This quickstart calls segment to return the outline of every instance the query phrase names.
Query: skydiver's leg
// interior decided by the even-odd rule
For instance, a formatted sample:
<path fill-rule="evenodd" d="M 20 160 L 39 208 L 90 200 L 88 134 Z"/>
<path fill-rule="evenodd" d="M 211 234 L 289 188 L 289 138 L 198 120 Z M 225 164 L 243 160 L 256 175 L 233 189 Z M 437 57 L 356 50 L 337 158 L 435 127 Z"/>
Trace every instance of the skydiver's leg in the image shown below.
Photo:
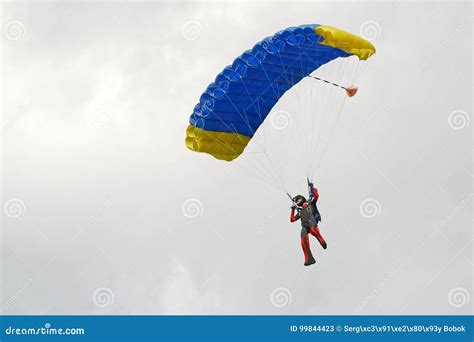
<path fill-rule="evenodd" d="M 316 262 L 311 252 L 310 247 L 309 237 L 309 233 L 308 229 L 303 227 L 301 231 L 301 245 L 304 253 L 305 259 L 305 263 L 303 265 L 308 266 L 315 263 Z"/>
<path fill-rule="evenodd" d="M 319 228 L 318 226 L 314 227 L 313 225 L 311 228 L 310 226 L 310 231 L 312 235 L 316 237 L 320 244 L 323 248 L 324 249 L 328 248 L 327 247 L 327 243 L 326 242 L 320 233 Z"/>

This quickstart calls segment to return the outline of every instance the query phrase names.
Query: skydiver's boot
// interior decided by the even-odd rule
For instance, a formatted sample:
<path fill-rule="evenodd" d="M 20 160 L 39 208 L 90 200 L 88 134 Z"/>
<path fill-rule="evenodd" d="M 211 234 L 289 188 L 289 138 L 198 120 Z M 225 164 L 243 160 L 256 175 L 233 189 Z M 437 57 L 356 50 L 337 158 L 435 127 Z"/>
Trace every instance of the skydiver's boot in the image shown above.
<path fill-rule="evenodd" d="M 316 237 L 316 238 L 319 242 L 323 249 L 327 249 L 327 244 L 326 242 L 320 233 L 319 228 L 320 227 L 310 227 L 310 231 L 312 235 Z"/>
<path fill-rule="evenodd" d="M 311 252 L 310 248 L 309 237 L 307 233 L 302 239 L 301 237 L 301 244 L 304 254 L 305 258 L 305 262 L 304 265 L 307 266 L 314 264 L 316 262 Z"/>

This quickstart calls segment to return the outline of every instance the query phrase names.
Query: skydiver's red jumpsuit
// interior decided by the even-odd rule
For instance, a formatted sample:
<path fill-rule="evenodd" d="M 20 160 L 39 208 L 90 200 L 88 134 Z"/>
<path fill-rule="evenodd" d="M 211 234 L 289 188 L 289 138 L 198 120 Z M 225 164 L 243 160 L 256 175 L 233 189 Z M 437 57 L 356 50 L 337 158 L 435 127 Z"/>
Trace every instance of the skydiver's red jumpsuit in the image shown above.
<path fill-rule="evenodd" d="M 318 224 L 321 219 L 321 217 L 317 208 L 316 203 L 319 197 L 319 194 L 316 188 L 311 187 L 311 195 L 308 201 L 304 203 L 301 209 L 297 209 L 297 212 L 295 216 L 295 209 L 291 209 L 290 221 L 294 222 L 301 218 L 302 227 L 301 232 L 301 245 L 304 253 L 306 266 L 313 264 L 315 261 L 310 249 L 309 234 L 313 235 L 319 242 L 322 247 L 326 250 L 327 245 L 319 230 Z"/>

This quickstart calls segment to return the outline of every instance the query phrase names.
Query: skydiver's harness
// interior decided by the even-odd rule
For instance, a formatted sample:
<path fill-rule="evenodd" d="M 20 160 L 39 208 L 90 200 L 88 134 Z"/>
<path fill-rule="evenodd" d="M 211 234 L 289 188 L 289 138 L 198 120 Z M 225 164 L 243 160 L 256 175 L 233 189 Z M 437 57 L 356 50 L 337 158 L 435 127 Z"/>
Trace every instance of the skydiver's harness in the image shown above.
<path fill-rule="evenodd" d="M 304 226 L 308 226 L 308 227 L 312 226 L 316 227 L 321 220 L 321 216 L 319 212 L 315 201 L 310 200 L 306 203 L 307 205 L 303 207 L 304 208 L 298 210 L 298 214 L 299 214 L 301 220 L 301 224 Z"/>

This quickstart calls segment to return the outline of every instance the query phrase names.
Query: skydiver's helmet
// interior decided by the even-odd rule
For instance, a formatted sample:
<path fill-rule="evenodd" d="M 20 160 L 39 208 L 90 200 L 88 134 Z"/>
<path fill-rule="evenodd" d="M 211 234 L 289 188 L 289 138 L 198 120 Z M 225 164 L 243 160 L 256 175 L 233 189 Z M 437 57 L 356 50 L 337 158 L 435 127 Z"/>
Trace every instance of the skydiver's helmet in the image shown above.
<path fill-rule="evenodd" d="M 294 197 L 293 200 L 298 206 L 301 206 L 306 202 L 306 198 L 305 197 L 301 195 L 298 195 Z"/>

